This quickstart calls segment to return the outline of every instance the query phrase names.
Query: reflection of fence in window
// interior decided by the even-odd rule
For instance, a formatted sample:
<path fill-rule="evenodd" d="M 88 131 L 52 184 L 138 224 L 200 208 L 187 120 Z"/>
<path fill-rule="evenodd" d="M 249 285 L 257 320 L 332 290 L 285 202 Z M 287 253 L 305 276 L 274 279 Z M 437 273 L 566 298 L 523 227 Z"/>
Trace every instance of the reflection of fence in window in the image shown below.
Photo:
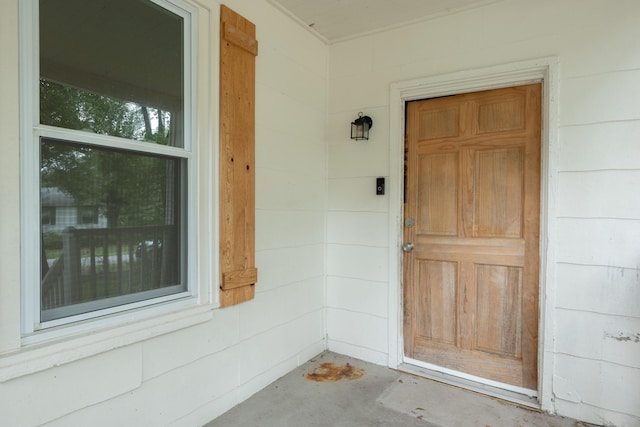
<path fill-rule="evenodd" d="M 156 226 L 86 229 L 67 228 L 63 233 L 62 252 L 42 274 L 42 310 L 60 307 L 142 292 L 178 284 L 180 263 L 177 230 L 172 224 L 165 226 Z"/>

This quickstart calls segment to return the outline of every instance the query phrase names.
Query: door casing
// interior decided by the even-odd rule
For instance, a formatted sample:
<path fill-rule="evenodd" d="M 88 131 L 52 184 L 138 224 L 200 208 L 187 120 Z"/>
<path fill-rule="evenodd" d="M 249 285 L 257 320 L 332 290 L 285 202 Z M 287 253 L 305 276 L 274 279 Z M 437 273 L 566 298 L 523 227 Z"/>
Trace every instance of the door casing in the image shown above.
<path fill-rule="evenodd" d="M 396 369 L 404 362 L 402 288 L 402 241 L 405 103 L 409 101 L 542 82 L 543 89 L 542 100 L 540 227 L 539 318 L 538 366 L 538 402 L 541 409 L 549 411 L 553 409 L 551 387 L 554 369 L 552 348 L 548 348 L 547 343 L 553 343 L 553 308 L 555 304 L 555 249 L 556 245 L 555 226 L 555 195 L 557 191 L 557 131 L 558 107 L 557 103 L 558 83 L 558 57 L 546 57 L 527 61 L 510 63 L 487 68 L 468 70 L 394 83 L 390 87 L 390 165 L 389 186 L 390 190 L 389 241 L 389 367 Z"/>

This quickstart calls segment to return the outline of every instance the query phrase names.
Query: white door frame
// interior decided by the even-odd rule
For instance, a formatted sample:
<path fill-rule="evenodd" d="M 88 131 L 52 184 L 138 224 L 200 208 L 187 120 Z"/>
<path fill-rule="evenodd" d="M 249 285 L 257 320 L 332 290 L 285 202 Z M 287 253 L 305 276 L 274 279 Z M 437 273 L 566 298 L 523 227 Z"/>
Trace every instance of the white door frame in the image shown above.
<path fill-rule="evenodd" d="M 555 216 L 557 185 L 558 140 L 557 135 L 558 111 L 558 59 L 554 57 L 546 57 L 532 60 L 458 72 L 393 83 L 390 89 L 390 172 L 389 259 L 389 367 L 396 369 L 404 362 L 403 327 L 402 270 L 403 207 L 405 102 L 413 100 L 543 82 L 541 161 L 539 310 L 538 357 L 538 402 L 542 410 L 552 411 L 553 341 L 555 294 L 555 252 L 557 241 L 555 231 Z"/>

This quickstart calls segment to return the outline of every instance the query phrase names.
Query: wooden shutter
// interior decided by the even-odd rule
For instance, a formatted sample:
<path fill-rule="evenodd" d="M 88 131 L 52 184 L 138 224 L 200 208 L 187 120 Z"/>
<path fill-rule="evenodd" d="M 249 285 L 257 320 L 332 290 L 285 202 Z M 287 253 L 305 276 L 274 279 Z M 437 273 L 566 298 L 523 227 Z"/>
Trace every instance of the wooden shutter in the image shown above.
<path fill-rule="evenodd" d="M 220 296 L 221 308 L 253 299 L 255 292 L 255 284 L 257 280 L 257 270 L 255 266 L 255 62 L 258 46 L 255 36 L 255 25 L 222 4 L 220 19 L 220 174 Z"/>

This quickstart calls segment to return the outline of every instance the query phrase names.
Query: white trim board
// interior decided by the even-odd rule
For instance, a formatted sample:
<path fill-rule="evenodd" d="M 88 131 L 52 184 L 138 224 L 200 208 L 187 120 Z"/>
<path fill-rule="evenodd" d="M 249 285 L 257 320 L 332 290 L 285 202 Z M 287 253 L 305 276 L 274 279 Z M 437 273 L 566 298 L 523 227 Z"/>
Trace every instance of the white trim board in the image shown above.
<path fill-rule="evenodd" d="M 558 112 L 557 98 L 558 88 L 558 59 L 554 57 L 545 57 L 527 61 L 504 64 L 491 67 L 468 70 L 393 83 L 390 88 L 390 180 L 389 249 L 389 367 L 396 369 L 404 365 L 402 287 L 402 250 L 403 181 L 405 102 L 414 100 L 542 82 L 543 86 L 541 160 L 540 241 L 538 379 L 538 391 L 540 409 L 553 413 L 552 395 L 553 361 L 552 347 L 553 339 L 553 309 L 555 302 L 555 250 L 556 246 L 555 225 L 555 195 L 557 191 L 557 134 Z"/>

